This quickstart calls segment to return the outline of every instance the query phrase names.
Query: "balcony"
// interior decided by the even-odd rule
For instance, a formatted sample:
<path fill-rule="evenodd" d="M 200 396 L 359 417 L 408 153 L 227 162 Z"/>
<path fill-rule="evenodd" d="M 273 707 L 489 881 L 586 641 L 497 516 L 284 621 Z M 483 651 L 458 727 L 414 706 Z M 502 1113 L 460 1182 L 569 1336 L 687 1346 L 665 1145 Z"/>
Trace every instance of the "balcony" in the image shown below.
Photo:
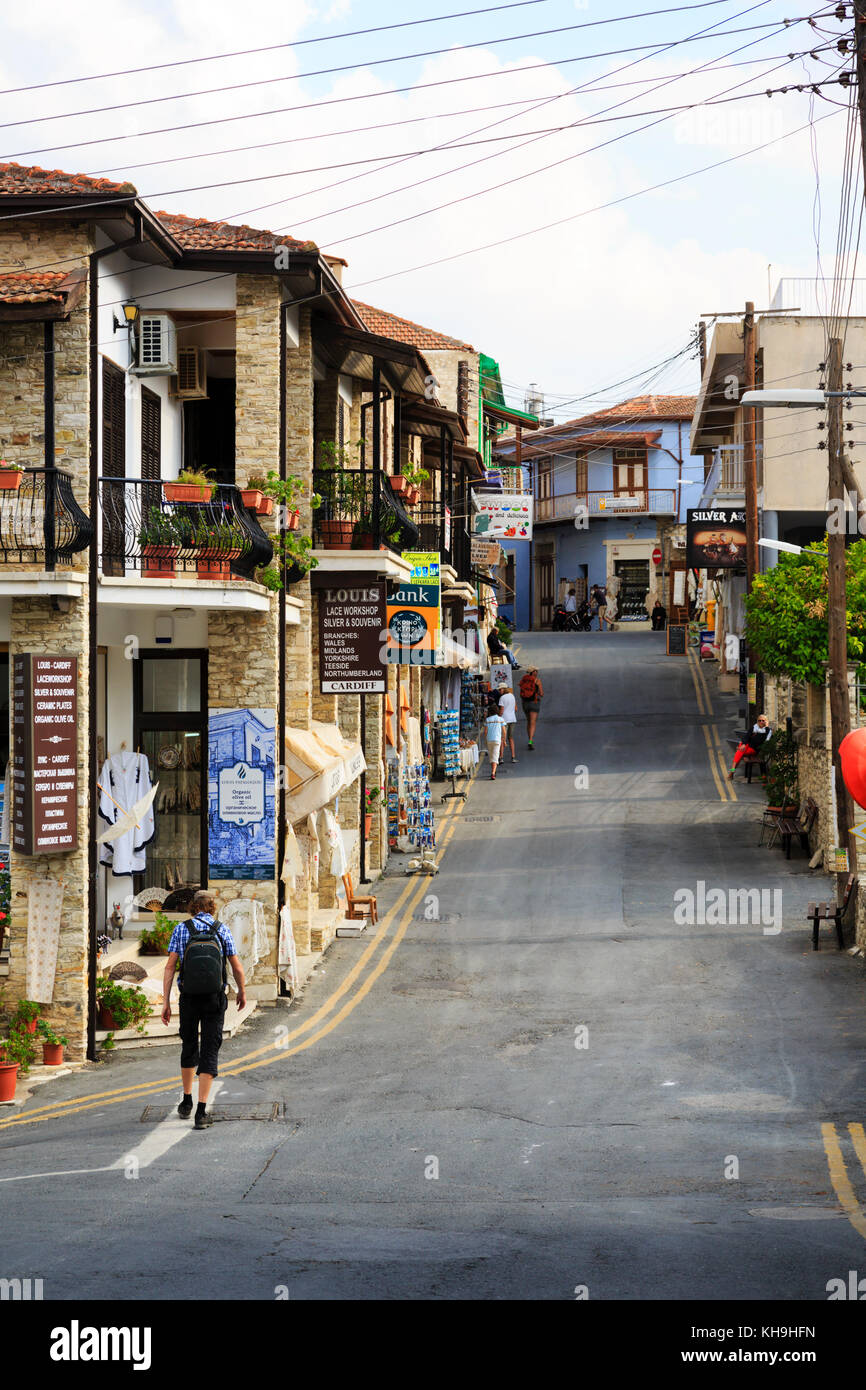
<path fill-rule="evenodd" d="M 256 567 L 267 565 L 273 554 L 272 544 L 253 513 L 244 508 L 240 490 L 232 485 L 215 485 L 208 501 L 166 502 L 162 481 L 104 477 L 99 479 L 100 565 L 104 581 L 135 581 L 188 582 L 196 586 L 201 580 L 251 580 Z"/>
<path fill-rule="evenodd" d="M 647 489 L 630 494 L 616 495 L 613 490 L 561 494 L 546 498 L 536 498 L 535 517 L 537 523 L 565 520 L 573 520 L 580 510 L 591 517 L 600 517 L 634 515 L 676 515 L 676 498 L 674 489 Z"/>
<path fill-rule="evenodd" d="M 313 475 L 313 489 L 322 499 L 322 505 L 314 512 L 313 530 L 314 548 L 325 550 L 375 550 L 385 548 L 398 555 L 404 550 L 417 548 L 419 543 L 419 528 L 388 483 L 386 475 L 378 474 L 378 509 L 375 497 L 375 474 L 370 470 L 316 469 Z"/>
<path fill-rule="evenodd" d="M 450 520 L 446 515 L 445 505 L 439 500 L 422 500 L 417 507 L 418 527 L 419 531 L 418 550 L 440 552 L 442 566 L 451 566 L 460 581 L 471 580 L 470 539 L 463 519 L 453 514 L 461 509 L 455 498 L 455 505 L 451 510 Z"/>
<path fill-rule="evenodd" d="M 0 556 L 6 564 L 41 565 L 46 570 L 54 570 L 56 566 L 71 566 L 73 555 L 88 548 L 93 534 L 92 522 L 75 499 L 72 487 L 72 475 L 64 471 L 37 468 L 25 470 L 19 490 L 0 491 Z"/>

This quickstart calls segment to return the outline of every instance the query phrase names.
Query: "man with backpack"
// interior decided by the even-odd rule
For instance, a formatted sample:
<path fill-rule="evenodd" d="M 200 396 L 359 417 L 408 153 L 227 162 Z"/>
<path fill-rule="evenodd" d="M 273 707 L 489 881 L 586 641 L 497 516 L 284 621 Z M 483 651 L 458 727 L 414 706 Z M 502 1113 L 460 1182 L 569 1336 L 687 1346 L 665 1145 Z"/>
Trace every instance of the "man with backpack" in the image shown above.
<path fill-rule="evenodd" d="M 519 686 L 523 709 L 527 724 L 528 749 L 533 750 L 533 739 L 543 692 L 542 684 L 536 668 L 530 668 L 520 681 Z"/>
<path fill-rule="evenodd" d="M 162 1021 L 168 1026 L 172 1016 L 170 993 L 179 962 L 181 1065 L 183 1096 L 177 1110 L 182 1119 L 191 1115 L 193 1076 L 197 1073 L 199 1078 L 195 1128 L 204 1129 L 212 1126 L 213 1118 L 207 1111 L 207 1102 L 214 1078 L 218 1075 L 218 1055 L 222 1040 L 224 1016 L 227 1005 L 226 984 L 226 962 L 231 965 L 237 987 L 237 1008 L 244 1009 L 246 1002 L 244 973 L 230 930 L 215 918 L 215 898 L 207 892 L 198 891 L 192 901 L 192 919 L 176 924 L 171 938 L 163 985 L 164 1003 Z"/>

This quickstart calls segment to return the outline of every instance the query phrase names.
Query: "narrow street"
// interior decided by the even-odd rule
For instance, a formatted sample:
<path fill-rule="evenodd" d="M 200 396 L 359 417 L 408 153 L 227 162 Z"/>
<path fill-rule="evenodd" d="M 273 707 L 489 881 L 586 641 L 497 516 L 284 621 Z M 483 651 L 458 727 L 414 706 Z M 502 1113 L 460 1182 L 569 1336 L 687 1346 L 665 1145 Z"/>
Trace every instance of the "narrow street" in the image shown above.
<path fill-rule="evenodd" d="M 827 1282 L 865 1264 L 866 1145 L 861 1126 L 866 1093 L 862 962 L 837 951 L 829 930 L 815 955 L 804 916 L 808 900 L 828 896 L 828 879 L 811 877 L 804 853 L 757 846 L 763 792 L 736 779 L 732 801 L 710 751 L 737 723 L 734 698 L 707 715 L 701 679 L 688 659 L 664 655 L 664 634 L 515 634 L 519 662 L 538 664 L 546 689 L 533 753 L 518 723 L 518 763 L 492 784 L 483 763 L 465 804 L 451 802 L 440 832 L 442 867 L 438 877 L 403 879 L 397 857 L 378 886 L 380 927 L 334 944 L 295 1007 L 263 1009 L 224 1049 L 214 1128 L 202 1134 L 176 1119 L 175 1047 L 133 1052 L 37 1091 L 24 1108 L 0 1119 L 5 1270 L 44 1277 L 46 1299 L 189 1298 L 227 1299 L 573 1299 L 582 1285 L 591 1300 L 827 1300 Z M 719 888 L 781 891 L 782 923 L 711 924 L 675 920 L 675 893 Z"/>

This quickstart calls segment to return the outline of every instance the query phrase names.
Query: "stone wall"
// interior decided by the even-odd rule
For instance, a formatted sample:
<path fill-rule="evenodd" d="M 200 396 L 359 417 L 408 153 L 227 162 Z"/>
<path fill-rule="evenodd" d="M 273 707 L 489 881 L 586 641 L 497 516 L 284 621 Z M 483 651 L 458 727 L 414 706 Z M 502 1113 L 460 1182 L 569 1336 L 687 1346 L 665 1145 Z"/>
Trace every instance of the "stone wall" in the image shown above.
<path fill-rule="evenodd" d="M 87 678 L 88 634 L 88 610 L 86 596 L 73 601 L 69 612 L 59 613 L 52 608 L 50 598 L 21 598 L 12 600 L 10 643 L 10 670 L 15 653 L 64 653 L 78 658 L 78 715 L 77 738 L 78 798 L 78 846 L 73 853 L 27 856 L 11 851 L 10 969 L 6 999 L 12 1003 L 26 996 L 26 972 L 28 896 L 31 883 L 47 878 L 64 882 L 57 970 L 52 1003 L 41 1014 L 69 1039 L 67 1054 L 73 1061 L 83 1058 L 86 1050 L 89 901 L 88 846 L 91 782 L 88 736 L 90 684 Z"/>

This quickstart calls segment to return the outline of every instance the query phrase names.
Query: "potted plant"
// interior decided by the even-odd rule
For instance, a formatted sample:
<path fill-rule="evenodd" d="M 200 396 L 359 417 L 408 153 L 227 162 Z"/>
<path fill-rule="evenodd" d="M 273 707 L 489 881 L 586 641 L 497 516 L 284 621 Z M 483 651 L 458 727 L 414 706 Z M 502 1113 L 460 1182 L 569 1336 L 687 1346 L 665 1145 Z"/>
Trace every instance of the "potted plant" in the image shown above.
<path fill-rule="evenodd" d="M 142 569 L 143 577 L 153 578 L 162 577 L 174 577 L 176 568 L 175 563 L 180 548 L 179 543 L 180 538 L 178 524 L 173 516 L 154 506 L 150 508 L 147 519 L 140 528 L 138 538 L 142 554 Z"/>
<path fill-rule="evenodd" d="M 6 1055 L 5 1044 L 0 1043 L 0 1103 L 8 1103 L 14 1100 L 19 1070 L 19 1063 Z"/>
<path fill-rule="evenodd" d="M 316 486 L 321 505 L 325 507 L 327 514 L 318 524 L 323 546 L 330 549 L 348 549 L 352 547 L 354 531 L 359 510 L 365 503 L 367 480 L 359 470 L 352 452 L 360 450 L 361 440 L 349 447 L 337 445 L 334 441 L 322 441 L 319 446 L 319 465 L 315 472 Z"/>
<path fill-rule="evenodd" d="M 230 523 L 222 521 L 206 521 L 203 517 L 192 533 L 192 543 L 197 551 L 196 561 L 198 578 L 227 581 L 231 578 L 230 569 L 230 562 L 242 554 L 242 546 L 239 542 L 239 535 Z"/>
<path fill-rule="evenodd" d="M 402 468 L 401 473 L 393 476 L 389 480 L 393 489 L 404 496 L 409 505 L 414 505 L 419 499 L 421 486 L 429 481 L 430 476 L 429 471 L 420 467 L 416 468 L 410 465 Z"/>
<path fill-rule="evenodd" d="M 250 477 L 245 488 L 241 488 L 242 501 L 245 508 L 252 509 L 259 515 L 271 515 L 274 507 L 274 498 L 270 495 L 266 495 L 267 481 L 263 475 L 257 474 Z M 268 477 L 272 476 L 270 472 Z"/>
<path fill-rule="evenodd" d="M 785 730 L 777 730 L 766 743 L 762 751 L 767 769 L 765 788 L 769 811 L 781 815 L 793 815 L 799 806 L 798 766 L 797 745 L 795 739 Z"/>
<path fill-rule="evenodd" d="M 96 993 L 99 1010 L 101 1026 L 106 1029 L 121 1031 L 133 1027 L 138 1033 L 143 1033 L 151 1013 L 151 1003 L 147 996 L 140 990 L 134 987 L 125 987 L 121 983 L 102 976 L 96 983 Z"/>
<path fill-rule="evenodd" d="M 37 1026 L 37 1020 L 41 1004 L 25 999 L 20 999 L 10 1020 L 10 1029 L 17 1031 L 24 1031 L 30 1034 L 35 1034 Z"/>
<path fill-rule="evenodd" d="M 41 1037 L 43 1053 L 43 1065 L 50 1066 L 59 1066 L 63 1060 L 63 1050 L 68 1044 L 68 1040 L 65 1035 L 59 1034 L 44 1020 L 39 1020 L 38 1031 Z"/>
<path fill-rule="evenodd" d="M 11 1100 L 14 1094 L 17 1077 L 26 1075 L 36 1056 L 36 1045 L 33 1037 L 29 1031 L 10 1027 L 7 1036 L 0 1045 L 0 1063 L 6 1074 L 0 1078 L 0 1088 L 7 1089 L 11 1084 L 11 1094 L 0 1094 L 0 1098 Z"/>
<path fill-rule="evenodd" d="M 18 466 L 10 463 L 4 460 L 0 460 L 0 490 L 18 490 L 22 481 L 24 470 Z"/>
<path fill-rule="evenodd" d="M 142 930 L 139 937 L 138 955 L 167 955 L 169 943 L 174 930 L 174 923 L 161 911 L 157 911 L 154 915 L 153 927 Z"/>
<path fill-rule="evenodd" d="M 398 517 L 388 508 L 383 507 L 380 511 L 380 521 L 379 528 L 380 538 L 379 549 L 398 549 L 401 528 Z M 355 524 L 352 534 L 352 549 L 373 549 L 375 545 L 373 529 L 373 514 L 371 509 L 366 511 Z"/>
<path fill-rule="evenodd" d="M 371 834 L 373 815 L 377 807 L 377 803 L 382 790 L 378 787 L 367 788 L 365 796 L 365 839 L 368 840 Z"/>
<path fill-rule="evenodd" d="M 183 468 L 175 482 L 163 482 L 163 489 L 166 500 L 175 503 L 210 502 L 214 485 L 214 474 L 194 469 Z"/>

